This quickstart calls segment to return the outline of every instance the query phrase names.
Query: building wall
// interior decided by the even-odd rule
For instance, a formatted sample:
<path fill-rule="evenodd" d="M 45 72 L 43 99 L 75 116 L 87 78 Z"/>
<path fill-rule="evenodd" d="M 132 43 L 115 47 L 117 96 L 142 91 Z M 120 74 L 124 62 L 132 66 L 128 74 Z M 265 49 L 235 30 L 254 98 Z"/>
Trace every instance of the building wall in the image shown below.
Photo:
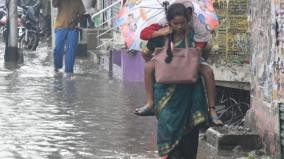
<path fill-rule="evenodd" d="M 251 0 L 250 4 L 249 25 L 251 54 L 251 107 L 247 116 L 247 123 L 250 127 L 255 129 L 261 137 L 263 141 L 263 146 L 266 151 L 267 152 L 274 156 L 278 156 L 279 159 L 280 152 L 279 117 L 279 97 L 276 96 L 277 80 L 275 80 L 277 74 L 275 62 L 277 62 L 277 56 L 279 49 L 277 26 L 279 12 L 280 0 Z"/>
<path fill-rule="evenodd" d="M 249 0 L 215 0 L 213 4 L 215 8 L 217 14 L 220 18 L 220 24 L 217 31 L 215 36 L 213 36 L 212 43 L 214 48 L 212 52 L 215 58 L 215 63 L 226 63 L 245 64 L 249 64 L 250 55 L 247 38 L 248 36 L 248 10 Z M 216 52 L 213 52 L 215 48 Z"/>
<path fill-rule="evenodd" d="M 250 90 L 250 73 L 250 59 L 251 55 L 249 50 L 248 31 L 248 10 L 249 0 L 215 0 L 213 4 L 216 12 L 220 19 L 220 24 L 217 30 L 215 35 L 213 35 L 210 42 L 213 47 L 210 56 L 208 60 L 212 67 L 214 71 L 215 77 L 218 82 L 217 85 L 234 88 Z"/>
<path fill-rule="evenodd" d="M 278 28 L 277 37 L 277 44 L 276 57 L 274 61 L 274 68 L 273 66 L 275 84 L 273 90 L 273 99 L 278 102 L 280 103 L 284 103 L 284 0 L 280 0 L 278 9 L 277 14 L 278 15 L 277 18 L 276 16 L 278 25 L 277 30 Z"/>

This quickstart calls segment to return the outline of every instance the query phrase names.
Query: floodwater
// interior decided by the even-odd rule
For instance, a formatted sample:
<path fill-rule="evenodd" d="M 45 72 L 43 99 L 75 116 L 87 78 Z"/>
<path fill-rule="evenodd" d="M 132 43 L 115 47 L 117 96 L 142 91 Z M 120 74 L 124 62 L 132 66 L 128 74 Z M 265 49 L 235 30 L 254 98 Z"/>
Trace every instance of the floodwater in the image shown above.
<path fill-rule="evenodd" d="M 97 159 L 135 159 L 146 159 L 157 158 L 155 142 L 155 117 L 137 117 L 131 113 L 134 108 L 142 105 L 144 97 L 143 86 L 141 83 L 123 83 L 118 80 L 114 80 L 108 77 L 106 72 L 95 65 L 92 60 L 82 59 L 77 59 L 74 79 L 65 79 L 63 72 L 55 76 L 53 69 L 52 58 L 50 49 L 46 47 L 42 47 L 34 52 L 24 52 L 24 63 L 16 69 L 11 68 L 7 69 L 3 62 L 4 52 L 1 52 L 0 59 L 0 149 L 0 159 L 7 159 Z"/>
<path fill-rule="evenodd" d="M 64 73 L 54 74 L 52 60 L 52 53 L 49 47 L 41 47 L 35 52 L 24 51 L 24 63 L 17 68 L 9 67 L 3 64 L 4 51 L 0 52 L 0 146 L 0 159 L 157 159 L 156 142 L 156 119 L 153 117 L 138 117 L 132 114 L 133 109 L 142 105 L 145 99 L 145 95 L 143 83 L 139 82 L 123 82 L 117 79 L 110 78 L 107 72 L 99 66 L 95 64 L 91 57 L 83 59 L 77 59 L 75 69 L 75 76 L 71 80 L 64 77 Z M 198 159 L 224 159 L 233 157 L 222 157 L 214 155 L 213 149 L 209 147 L 201 140 L 198 157 Z M 0 45 L 0 51 L 5 49 Z"/>

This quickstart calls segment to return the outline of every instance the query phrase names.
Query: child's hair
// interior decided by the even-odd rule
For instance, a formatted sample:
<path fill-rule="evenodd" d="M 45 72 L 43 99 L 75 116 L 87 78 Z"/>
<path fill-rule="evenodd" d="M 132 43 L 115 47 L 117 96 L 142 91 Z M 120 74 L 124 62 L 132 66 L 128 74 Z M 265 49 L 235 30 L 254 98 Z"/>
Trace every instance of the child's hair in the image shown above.
<path fill-rule="evenodd" d="M 193 9 L 192 7 L 185 8 L 187 9 L 188 20 L 192 19 Z"/>
<path fill-rule="evenodd" d="M 171 5 L 167 8 L 166 17 L 166 18 L 169 24 L 171 20 L 172 20 L 177 16 L 184 16 L 188 22 L 189 20 L 187 8 L 182 4 L 180 3 L 175 3 Z M 173 39 L 173 34 L 169 34 L 168 46 L 167 53 L 167 58 L 165 60 L 166 63 L 170 63 L 172 61 L 173 55 L 171 49 L 171 43 Z"/>

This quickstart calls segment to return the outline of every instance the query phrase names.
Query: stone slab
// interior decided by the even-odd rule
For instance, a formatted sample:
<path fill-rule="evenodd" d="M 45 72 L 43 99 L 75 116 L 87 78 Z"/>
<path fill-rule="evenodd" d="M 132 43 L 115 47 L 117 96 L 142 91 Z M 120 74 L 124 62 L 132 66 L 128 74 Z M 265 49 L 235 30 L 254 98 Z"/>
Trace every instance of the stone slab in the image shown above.
<path fill-rule="evenodd" d="M 108 28 L 104 29 L 100 29 L 96 28 L 96 29 L 85 28 L 81 30 L 81 34 L 80 38 L 82 42 L 86 42 L 87 44 L 87 49 L 90 50 L 95 50 L 97 46 L 101 44 L 100 40 L 98 39 L 103 38 L 112 39 L 113 35 L 112 31 L 110 31 L 101 36 L 102 37 L 97 38 L 97 36 L 103 33 L 108 30 Z"/>
<path fill-rule="evenodd" d="M 209 128 L 206 132 L 205 134 L 206 142 L 211 145 L 217 149 L 217 151 L 226 150 L 233 150 L 237 148 L 239 148 L 243 150 L 248 151 L 259 149 L 261 148 L 261 140 L 259 136 L 255 133 L 248 130 L 244 128 L 236 127 L 225 127 L 221 128 Z"/>

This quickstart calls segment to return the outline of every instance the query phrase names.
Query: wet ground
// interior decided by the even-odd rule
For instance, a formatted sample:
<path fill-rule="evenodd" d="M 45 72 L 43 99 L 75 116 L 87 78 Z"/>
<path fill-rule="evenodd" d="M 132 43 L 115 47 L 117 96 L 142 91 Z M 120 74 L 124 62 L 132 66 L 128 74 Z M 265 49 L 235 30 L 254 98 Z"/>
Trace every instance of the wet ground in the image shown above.
<path fill-rule="evenodd" d="M 35 52 L 24 51 L 24 63 L 17 69 L 5 67 L 3 61 L 4 51 L 0 52 L 0 145 L 0 158 L 3 159 L 152 159 L 157 158 L 155 139 L 155 127 L 156 119 L 153 117 L 137 117 L 130 112 L 136 107 L 142 105 L 145 97 L 143 84 L 139 82 L 123 82 L 119 80 L 108 77 L 107 72 L 95 64 L 92 58 L 84 59 L 78 59 L 76 62 L 74 79 L 71 80 L 64 77 L 63 73 L 55 75 L 53 71 L 52 56 L 50 49 L 46 47 L 41 47 Z M 205 143 L 201 142 L 200 146 L 198 159 L 220 159 L 224 157 L 215 156 L 213 149 L 209 148 Z"/>
<path fill-rule="evenodd" d="M 48 158 L 53 159 L 60 158 L 69 159 L 90 158 L 90 159 L 111 158 L 155 158 L 155 142 L 153 129 L 155 126 L 155 118 L 138 118 L 131 113 L 134 107 L 143 102 L 142 85 L 137 83 L 131 83 L 125 84 L 120 81 L 110 79 L 105 71 L 94 65 L 92 61 L 84 59 L 77 60 L 74 79 L 70 80 L 66 79 L 63 73 L 56 76 L 54 76 L 51 53 L 47 47 L 41 47 L 35 52 L 29 52 L 25 51 L 24 58 L 24 64 L 17 69 L 8 69 L 4 67 L 3 58 L 5 52 L 2 52 L 0 68 L 0 145 L 0 159 L 17 158 L 31 158 L 35 159 Z"/>

